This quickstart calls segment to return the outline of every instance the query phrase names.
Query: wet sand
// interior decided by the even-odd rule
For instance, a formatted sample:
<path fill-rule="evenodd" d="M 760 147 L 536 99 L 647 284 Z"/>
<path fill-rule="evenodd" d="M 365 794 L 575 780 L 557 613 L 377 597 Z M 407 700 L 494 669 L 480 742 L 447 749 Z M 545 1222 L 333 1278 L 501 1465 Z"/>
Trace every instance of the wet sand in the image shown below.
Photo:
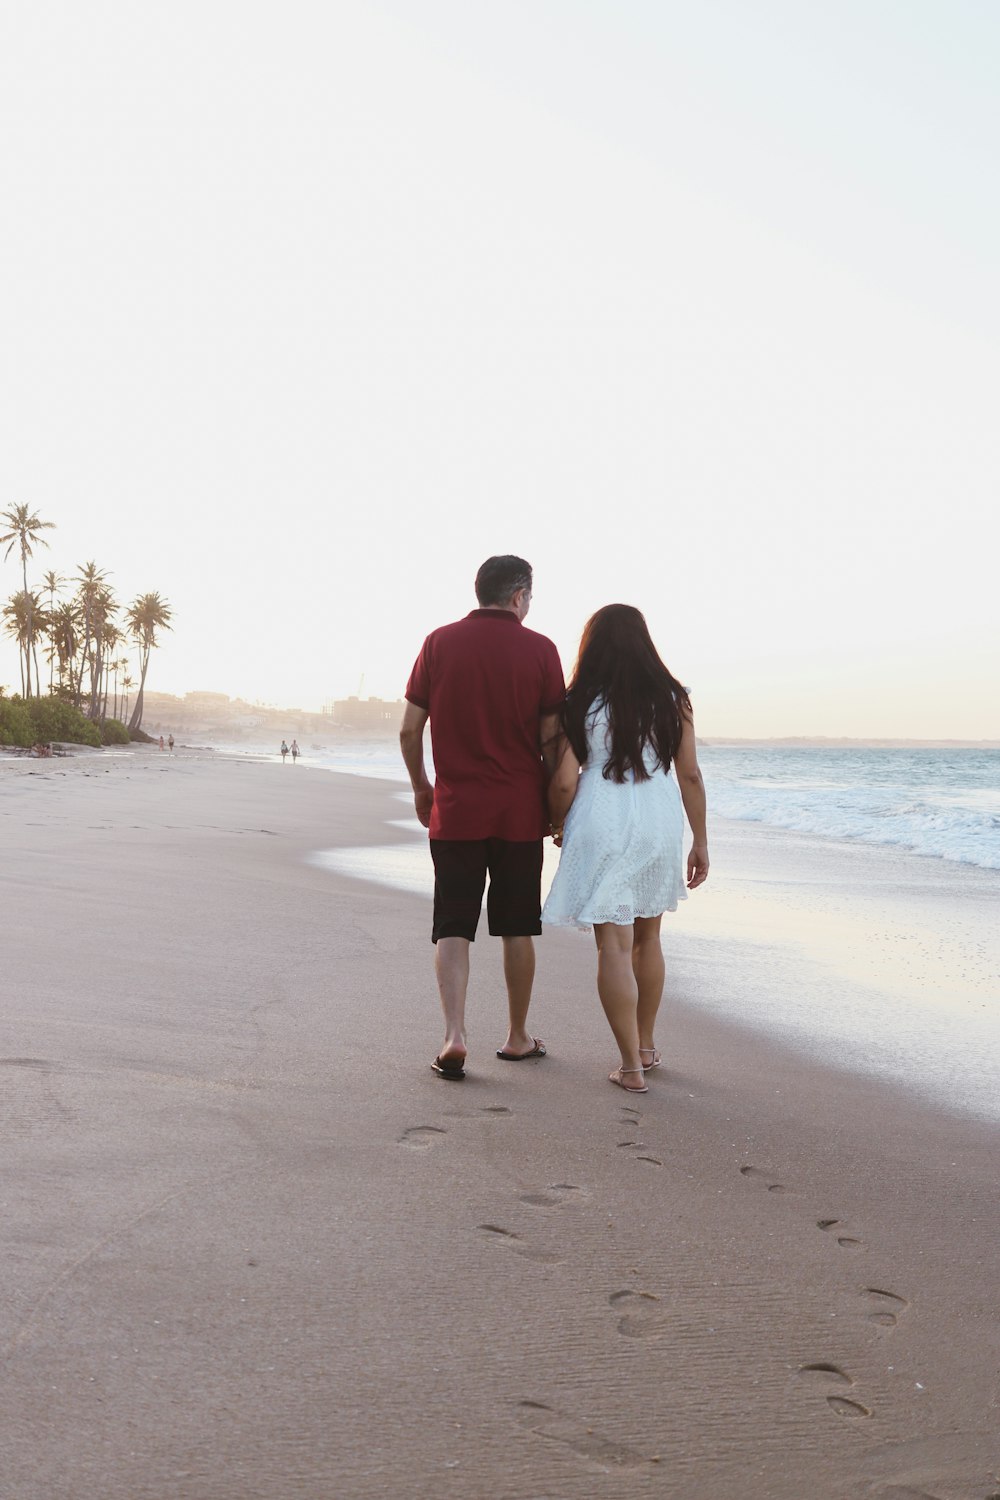
<path fill-rule="evenodd" d="M 0 1421 L 0 1493 L 12 1500 L 272 1500 L 386 1496 L 553 1500 L 633 1496 L 986 1500 L 1000 1489 L 1000 1330 L 994 1313 L 1000 1241 L 999 1130 L 989 1119 L 945 1110 L 898 1082 L 818 1061 L 762 1030 L 753 1008 L 809 991 L 831 932 L 810 940 L 779 887 L 819 889 L 818 910 L 838 904 L 839 875 L 823 900 L 824 863 L 748 829 L 715 842 L 720 899 L 679 912 L 659 1039 L 667 1065 L 635 1099 L 604 1081 L 615 1055 L 594 995 L 591 942 L 570 932 L 543 938 L 532 1023 L 551 1055 L 516 1067 L 493 1057 L 504 1028 L 499 945 L 482 937 L 474 952 L 469 1079 L 445 1084 L 427 1066 L 440 1041 L 425 899 L 334 873 L 307 860 L 314 849 L 406 840 L 392 785 L 295 768 L 141 750 L 48 762 L 0 761 L 0 880 L 4 918 L 2 1317 L 4 1384 Z M 863 963 L 821 997 L 865 1009 Z M 768 942 L 727 931 L 741 900 Z M 748 1025 L 712 998 L 745 989 Z M 909 952 L 916 1004 L 927 969 Z"/>

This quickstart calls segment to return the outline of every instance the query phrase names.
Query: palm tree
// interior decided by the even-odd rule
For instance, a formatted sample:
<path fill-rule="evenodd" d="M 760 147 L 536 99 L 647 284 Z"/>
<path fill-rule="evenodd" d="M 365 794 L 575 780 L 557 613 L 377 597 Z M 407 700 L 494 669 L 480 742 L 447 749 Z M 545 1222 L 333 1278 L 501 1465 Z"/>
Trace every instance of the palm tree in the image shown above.
<path fill-rule="evenodd" d="M 118 610 L 119 606 L 110 588 L 104 585 L 99 591 L 92 607 L 93 649 L 91 664 L 91 698 L 89 712 L 89 718 L 105 717 L 102 705 L 102 692 L 104 697 L 105 660 L 108 649 L 113 649 L 123 637 L 113 623 L 113 616 Z"/>
<path fill-rule="evenodd" d="M 25 504 L 10 507 L 0 514 L 0 521 L 10 526 L 10 531 L 0 537 L 0 546 L 7 545 L 4 557 L 8 557 L 15 546 L 19 548 L 22 564 L 23 589 L 28 611 L 24 649 L 26 667 L 25 696 L 31 697 L 31 658 L 33 649 L 35 596 L 29 593 L 27 581 L 27 561 L 33 554 L 34 547 L 39 544 L 48 546 L 48 542 L 38 534 L 45 529 L 54 529 L 54 523 L 43 521 Z"/>
<path fill-rule="evenodd" d="M 38 599 L 26 591 L 20 591 L 13 595 L 0 612 L 4 619 L 3 631 L 17 641 L 20 653 L 21 691 L 22 697 L 27 697 L 26 682 L 30 682 L 30 636 L 33 613 L 37 611 Z"/>
<path fill-rule="evenodd" d="M 68 670 L 69 681 L 68 686 L 71 697 L 75 699 L 74 665 L 78 644 L 78 629 L 81 623 L 81 617 L 78 607 L 73 603 L 63 602 L 49 618 L 49 634 L 52 650 L 58 662 L 59 691 L 64 689 L 64 678 Z"/>
<path fill-rule="evenodd" d="M 113 718 L 120 721 L 124 714 L 124 706 L 119 713 L 119 674 L 128 674 L 129 662 L 127 657 L 123 656 L 113 662 L 110 669 L 114 675 L 114 699 Z M 124 640 L 124 633 L 119 632 L 119 641 Z"/>
<path fill-rule="evenodd" d="M 123 701 L 121 715 L 121 720 L 123 723 L 128 710 L 128 703 L 129 691 L 135 683 L 129 672 L 129 664 L 127 659 L 123 659 L 122 665 L 125 670 L 122 681 Z"/>
<path fill-rule="evenodd" d="M 101 653 L 113 653 L 125 639 L 125 634 L 109 620 L 102 625 L 101 634 Z M 102 725 L 107 716 L 108 678 L 111 673 L 115 673 L 115 701 L 117 705 L 117 682 L 118 660 L 109 658 L 102 665 L 102 694 L 101 719 Z"/>
<path fill-rule="evenodd" d="M 131 634 L 138 644 L 140 656 L 140 680 L 134 708 L 128 725 L 130 732 L 138 729 L 142 720 L 144 688 L 151 650 L 157 645 L 156 629 L 172 629 L 169 623 L 172 613 L 170 606 L 158 593 L 148 593 L 137 597 L 126 613 L 126 623 Z"/>
<path fill-rule="evenodd" d="M 42 586 L 49 596 L 48 627 L 50 631 L 55 614 L 55 597 L 65 579 L 52 569 L 43 575 Z M 48 653 L 50 668 L 50 677 L 49 692 L 51 697 L 53 690 L 53 665 L 56 654 L 52 644 L 50 635 L 50 647 Z"/>
<path fill-rule="evenodd" d="M 84 664 L 91 664 L 91 686 L 93 691 L 93 666 L 91 658 L 91 648 L 95 619 L 102 591 L 105 586 L 106 572 L 97 568 L 96 563 L 92 561 L 78 568 L 78 584 L 76 598 L 84 628 L 84 633 L 80 651 L 80 664 L 78 672 L 74 702 L 77 707 L 82 707 L 83 672 Z"/>

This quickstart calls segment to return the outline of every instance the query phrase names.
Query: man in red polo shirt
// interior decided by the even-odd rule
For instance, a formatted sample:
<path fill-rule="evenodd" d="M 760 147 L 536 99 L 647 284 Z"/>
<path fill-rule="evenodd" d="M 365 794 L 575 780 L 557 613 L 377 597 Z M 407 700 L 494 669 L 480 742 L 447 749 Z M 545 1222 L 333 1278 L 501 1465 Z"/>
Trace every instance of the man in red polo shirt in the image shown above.
<path fill-rule="evenodd" d="M 445 1022 L 445 1042 L 432 1066 L 443 1078 L 462 1079 L 466 1055 L 465 1016 L 470 944 L 475 938 L 487 876 L 490 882 L 487 903 L 489 932 L 502 938 L 510 1027 L 499 1057 L 510 1061 L 545 1056 L 544 1044 L 525 1030 L 535 968 L 533 936 L 540 934 L 540 892 L 543 840 L 548 828 L 543 747 L 554 741 L 565 686 L 557 650 L 551 640 L 522 626 L 531 601 L 532 569 L 522 558 L 508 555 L 489 558 L 477 573 L 475 588 L 480 607 L 463 619 L 433 631 L 425 641 L 409 679 L 400 739 L 419 821 L 429 829 L 435 881 L 432 939 L 436 946 L 435 964 Z M 432 786 L 424 767 L 423 733 L 429 718 L 436 780 Z"/>

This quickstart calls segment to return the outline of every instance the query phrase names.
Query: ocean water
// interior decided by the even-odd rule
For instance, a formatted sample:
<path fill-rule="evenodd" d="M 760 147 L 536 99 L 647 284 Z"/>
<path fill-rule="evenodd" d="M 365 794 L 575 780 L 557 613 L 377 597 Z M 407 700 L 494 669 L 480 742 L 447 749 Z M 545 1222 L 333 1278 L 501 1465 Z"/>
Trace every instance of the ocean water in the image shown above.
<path fill-rule="evenodd" d="M 897 847 L 922 856 L 1000 870 L 1000 750 L 911 748 L 704 746 L 698 751 L 708 791 L 710 813 L 801 833 Z M 328 748 L 304 747 L 303 765 L 406 783 L 407 778 L 395 743 L 384 740 L 359 741 Z M 229 751 L 281 763 L 272 748 L 221 747 Z"/>
<path fill-rule="evenodd" d="M 699 753 L 709 793 L 710 808 L 725 817 L 813 835 L 900 847 L 919 855 L 1000 870 L 1000 750 L 974 749 L 824 747 L 705 747 Z"/>

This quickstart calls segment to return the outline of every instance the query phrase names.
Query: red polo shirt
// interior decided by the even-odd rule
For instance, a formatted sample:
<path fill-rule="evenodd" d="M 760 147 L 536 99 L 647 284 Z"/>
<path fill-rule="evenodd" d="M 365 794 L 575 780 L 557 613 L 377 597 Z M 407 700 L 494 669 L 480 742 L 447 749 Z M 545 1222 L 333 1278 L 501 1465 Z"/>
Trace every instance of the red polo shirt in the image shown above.
<path fill-rule="evenodd" d="M 548 826 L 545 804 L 545 779 L 539 744 L 540 717 L 559 710 L 566 690 L 557 650 L 549 639 L 523 626 L 511 610 L 475 609 L 466 618 L 433 631 L 425 641 L 405 689 L 406 700 L 429 712 L 435 773 L 435 795 L 429 830 L 431 838 L 467 840 L 497 837 L 515 842 L 543 838 Z"/>

